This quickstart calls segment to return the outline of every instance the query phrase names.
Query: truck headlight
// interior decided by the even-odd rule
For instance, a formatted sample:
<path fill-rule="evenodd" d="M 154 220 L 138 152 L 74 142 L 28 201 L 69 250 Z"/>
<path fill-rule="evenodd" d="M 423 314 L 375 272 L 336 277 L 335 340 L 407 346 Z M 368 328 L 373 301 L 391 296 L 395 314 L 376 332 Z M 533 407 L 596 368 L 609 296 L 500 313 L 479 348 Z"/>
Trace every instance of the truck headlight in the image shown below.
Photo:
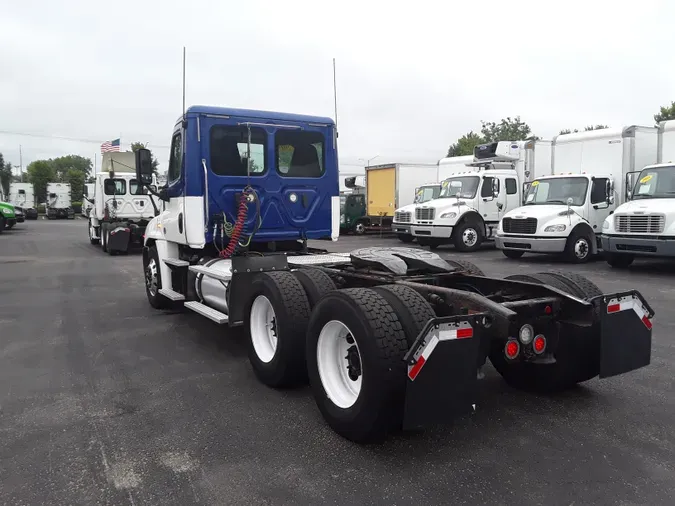
<path fill-rule="evenodd" d="M 7 215 L 12 215 L 13 213 L 11 209 L 7 208 L 1 208 L 2 212 Z"/>
<path fill-rule="evenodd" d="M 445 219 L 451 219 L 456 217 L 458 213 L 454 212 L 449 212 L 447 213 L 441 214 L 440 218 Z"/>
<path fill-rule="evenodd" d="M 340 218 L 340 223 L 344 224 L 345 222 L 345 215 L 341 215 Z"/>
<path fill-rule="evenodd" d="M 545 227 L 544 232 L 562 232 L 566 229 L 566 225 L 562 224 L 558 224 L 556 225 L 552 225 Z"/>
<path fill-rule="evenodd" d="M 610 228 L 610 224 L 608 220 L 606 220 L 603 222 L 602 229 L 605 230 L 606 230 Z"/>

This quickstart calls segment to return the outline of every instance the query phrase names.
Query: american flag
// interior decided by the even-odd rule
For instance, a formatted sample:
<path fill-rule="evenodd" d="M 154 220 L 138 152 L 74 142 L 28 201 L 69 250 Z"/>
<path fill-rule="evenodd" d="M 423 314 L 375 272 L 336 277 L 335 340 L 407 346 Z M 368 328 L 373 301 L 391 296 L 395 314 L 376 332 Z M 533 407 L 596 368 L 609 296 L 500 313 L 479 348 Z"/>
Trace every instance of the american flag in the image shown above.
<path fill-rule="evenodd" d="M 111 141 L 105 141 L 101 146 L 101 153 L 112 152 L 119 152 L 120 150 L 120 140 L 119 138 Z"/>

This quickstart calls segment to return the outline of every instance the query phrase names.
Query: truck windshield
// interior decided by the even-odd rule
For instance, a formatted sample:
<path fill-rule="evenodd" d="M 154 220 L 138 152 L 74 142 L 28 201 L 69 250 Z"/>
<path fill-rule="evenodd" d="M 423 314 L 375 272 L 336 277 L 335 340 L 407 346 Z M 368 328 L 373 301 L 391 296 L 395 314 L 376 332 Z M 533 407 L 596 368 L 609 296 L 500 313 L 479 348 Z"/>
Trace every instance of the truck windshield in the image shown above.
<path fill-rule="evenodd" d="M 588 179 L 584 177 L 562 177 L 556 178 L 536 180 L 532 182 L 528 190 L 525 201 L 525 205 L 532 205 L 555 204 L 567 205 L 567 199 L 572 198 L 572 205 L 576 206 L 580 206 L 584 204 L 588 187 Z"/>
<path fill-rule="evenodd" d="M 440 185 L 431 185 L 429 186 L 425 186 L 418 188 L 415 197 L 414 203 L 423 203 L 434 199 L 438 197 L 440 193 Z"/>
<path fill-rule="evenodd" d="M 651 168 L 643 170 L 638 177 L 632 199 L 659 198 L 675 198 L 675 166 L 666 166 L 668 167 Z"/>
<path fill-rule="evenodd" d="M 445 179 L 441 184 L 441 188 L 439 198 L 444 198 L 457 197 L 470 199 L 475 197 L 480 181 L 478 176 L 463 176 Z"/>

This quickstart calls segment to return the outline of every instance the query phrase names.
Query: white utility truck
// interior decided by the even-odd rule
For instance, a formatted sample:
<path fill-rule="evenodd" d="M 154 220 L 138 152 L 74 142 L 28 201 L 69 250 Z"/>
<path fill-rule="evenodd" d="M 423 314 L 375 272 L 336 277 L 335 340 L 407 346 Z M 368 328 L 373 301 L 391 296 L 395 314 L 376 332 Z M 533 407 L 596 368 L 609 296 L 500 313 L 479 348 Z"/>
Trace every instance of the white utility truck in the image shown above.
<path fill-rule="evenodd" d="M 675 257 L 675 119 L 659 123 L 658 163 L 646 166 L 637 176 L 627 178 L 627 202 L 617 207 L 614 213 L 606 218 L 602 226 L 602 246 L 606 260 L 612 267 L 628 267 L 636 256 L 667 257 Z"/>
<path fill-rule="evenodd" d="M 473 161 L 467 164 L 465 172 L 457 172 L 443 180 L 440 198 L 415 206 L 410 227 L 411 234 L 417 238 L 419 243 L 434 248 L 446 243 L 453 243 L 459 251 L 476 251 L 484 241 L 493 238 L 501 217 L 504 213 L 521 205 L 521 186 L 537 173 L 550 173 L 550 156 L 545 155 L 550 148 L 550 141 L 500 141 L 475 147 Z M 540 155 L 535 165 L 534 149 L 545 154 Z"/>
<path fill-rule="evenodd" d="M 86 183 L 84 186 L 84 191 L 81 209 L 81 215 L 84 217 L 88 217 L 91 210 L 93 206 L 92 202 L 90 202 L 94 200 L 94 193 L 95 183 Z"/>
<path fill-rule="evenodd" d="M 74 213 L 71 202 L 71 186 L 67 183 L 48 183 L 46 188 L 47 192 L 46 199 L 46 211 L 48 220 L 60 218 L 74 219 Z"/>
<path fill-rule="evenodd" d="M 567 260 L 579 263 L 588 261 L 600 249 L 600 235 L 603 222 L 625 198 L 625 191 L 621 191 L 624 181 L 630 181 L 635 173 L 646 165 L 656 162 L 658 134 L 656 127 L 629 126 L 624 128 L 613 128 L 561 135 L 553 139 L 553 175 L 537 178 L 529 186 L 523 206 L 508 212 L 502 218 L 496 239 L 496 246 L 509 258 L 520 258 L 525 252 L 564 254 Z"/>
<path fill-rule="evenodd" d="M 37 219 L 38 214 L 35 201 L 34 188 L 33 183 L 12 182 L 14 183 L 10 183 L 8 200 L 14 206 L 17 213 L 17 221 L 22 222 L 26 219 Z"/>
<path fill-rule="evenodd" d="M 128 252 L 130 247 L 134 245 L 141 246 L 146 225 L 158 212 L 156 205 L 149 193 L 147 188 L 137 182 L 134 166 L 135 160 L 133 152 L 112 152 L 104 154 L 102 165 L 104 172 L 96 173 L 93 193 L 93 197 L 85 198 L 92 205 L 88 222 L 89 237 L 91 244 L 100 244 L 102 250 L 112 255 Z M 156 179 L 153 175 L 151 190 L 156 191 Z"/>

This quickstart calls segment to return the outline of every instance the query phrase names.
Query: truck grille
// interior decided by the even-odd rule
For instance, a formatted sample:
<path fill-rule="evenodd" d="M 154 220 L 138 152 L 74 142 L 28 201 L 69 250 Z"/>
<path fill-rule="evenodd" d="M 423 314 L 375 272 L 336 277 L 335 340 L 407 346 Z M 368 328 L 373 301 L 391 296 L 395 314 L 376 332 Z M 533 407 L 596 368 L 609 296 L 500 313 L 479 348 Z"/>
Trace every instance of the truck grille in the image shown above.
<path fill-rule="evenodd" d="M 394 221 L 400 223 L 409 223 L 411 222 L 412 214 L 409 212 L 395 212 Z"/>
<path fill-rule="evenodd" d="M 424 221 L 433 220 L 435 216 L 435 208 L 417 208 L 415 211 L 415 216 L 416 220 L 420 220 Z"/>
<path fill-rule="evenodd" d="M 618 233 L 634 233 L 659 234 L 664 231 L 665 223 L 665 215 L 649 214 L 651 215 L 615 215 L 615 228 Z"/>
<path fill-rule="evenodd" d="M 515 219 L 509 218 L 504 218 L 502 222 L 503 230 L 505 233 L 528 234 L 535 234 L 537 229 L 537 223 L 538 223 L 536 218 Z"/>

